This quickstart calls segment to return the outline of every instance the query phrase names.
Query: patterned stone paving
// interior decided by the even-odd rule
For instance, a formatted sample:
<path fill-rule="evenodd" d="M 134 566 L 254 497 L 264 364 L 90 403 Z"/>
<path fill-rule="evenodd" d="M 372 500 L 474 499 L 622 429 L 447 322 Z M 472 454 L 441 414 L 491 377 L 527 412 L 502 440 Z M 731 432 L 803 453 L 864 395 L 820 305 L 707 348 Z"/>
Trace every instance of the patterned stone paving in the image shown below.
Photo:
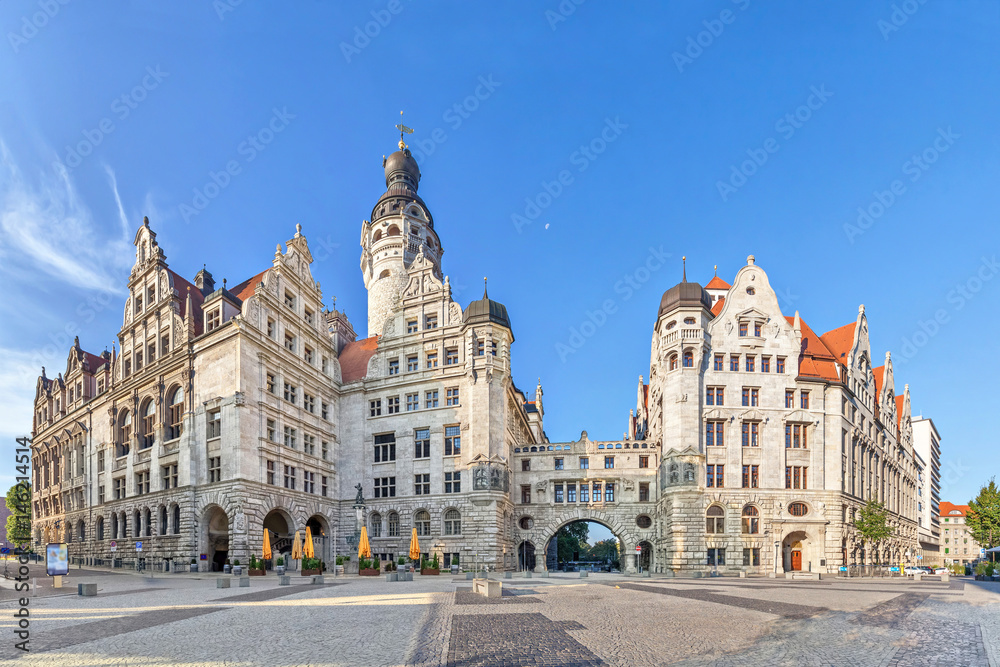
<path fill-rule="evenodd" d="M 540 599 L 531 595 L 532 591 L 520 591 L 503 588 L 501 598 L 488 598 L 478 594 L 474 593 L 471 587 L 458 587 L 455 592 L 455 605 L 486 605 L 509 604 L 534 604 L 541 603 Z"/>
<path fill-rule="evenodd" d="M 665 586 L 630 584 L 620 584 L 621 588 L 667 595 L 720 604 L 773 614 L 792 619 L 809 618 L 829 610 L 825 608 L 789 603 L 785 603 L 759 599 L 726 595 L 707 589 L 699 589 L 679 590 Z"/>
<path fill-rule="evenodd" d="M 537 665 L 575 667 L 598 667 L 605 664 L 601 659 L 567 633 L 561 624 L 555 623 L 540 613 L 519 614 L 484 614 L 455 616 L 452 620 L 452 629 L 449 644 L 447 667 L 520 667 Z"/>
<path fill-rule="evenodd" d="M 340 585 L 341 584 L 327 583 L 320 585 L 315 585 L 309 584 L 293 586 L 283 586 L 275 588 L 259 590 L 241 594 L 237 594 L 208 600 L 210 602 L 258 602 L 272 600 L 314 590 L 318 588 Z"/>

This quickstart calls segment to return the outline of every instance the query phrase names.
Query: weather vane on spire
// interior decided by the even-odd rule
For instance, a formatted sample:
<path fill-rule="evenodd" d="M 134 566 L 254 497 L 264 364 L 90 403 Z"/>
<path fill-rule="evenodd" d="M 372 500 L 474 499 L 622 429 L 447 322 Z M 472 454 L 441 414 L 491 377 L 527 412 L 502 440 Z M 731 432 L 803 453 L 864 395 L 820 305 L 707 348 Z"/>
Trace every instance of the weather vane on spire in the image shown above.
<path fill-rule="evenodd" d="M 404 151 L 407 147 L 403 140 L 405 134 L 412 134 L 414 130 L 402 124 L 403 111 L 401 109 L 400 113 L 401 119 L 401 123 L 394 126 L 400 131 L 399 149 Z"/>

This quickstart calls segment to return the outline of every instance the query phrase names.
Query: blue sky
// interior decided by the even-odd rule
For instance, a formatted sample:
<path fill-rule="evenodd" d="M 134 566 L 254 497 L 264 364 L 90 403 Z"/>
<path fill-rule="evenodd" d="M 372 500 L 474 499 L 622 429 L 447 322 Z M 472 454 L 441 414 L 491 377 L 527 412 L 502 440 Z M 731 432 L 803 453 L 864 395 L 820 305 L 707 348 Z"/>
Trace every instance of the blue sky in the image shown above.
<path fill-rule="evenodd" d="M 986 2 L 762 2 L 755 0 L 671 3 L 538 2 L 529 8 L 479 3 L 399 2 L 195 3 L 109 2 L 97 4 L 8 0 L 0 5 L 0 278 L 4 287 L 0 308 L 0 455 L 12 457 L 12 438 L 30 428 L 30 405 L 40 365 L 59 373 L 76 328 L 86 349 L 98 353 L 111 344 L 119 326 L 135 228 L 147 214 L 172 267 L 190 278 L 203 264 L 232 285 L 267 267 L 276 247 L 301 224 L 318 258 L 313 272 L 363 335 L 367 300 L 358 266 L 360 225 L 384 189 L 380 158 L 394 149 L 401 108 L 424 176 L 419 191 L 431 209 L 445 249 L 444 266 L 463 305 L 481 295 L 482 276 L 490 276 L 490 295 L 506 304 L 513 322 L 515 383 L 528 392 L 543 378 L 547 432 L 553 440 L 621 437 L 640 374 L 648 375 L 649 343 L 661 293 L 680 279 L 680 256 L 687 255 L 689 279 L 731 278 L 751 253 L 768 273 L 787 315 L 797 309 L 818 333 L 854 321 L 859 303 L 867 305 L 875 360 L 893 351 L 898 387 L 910 383 L 914 413 L 933 417 L 943 437 L 945 499 L 964 503 L 1000 466 L 1000 450 L 988 416 L 973 416 L 968 402 L 996 404 L 998 208 L 997 3 Z M 582 341 L 571 335 L 608 299 L 615 310 Z M 640 269 L 651 255 L 670 257 L 647 276 Z"/>

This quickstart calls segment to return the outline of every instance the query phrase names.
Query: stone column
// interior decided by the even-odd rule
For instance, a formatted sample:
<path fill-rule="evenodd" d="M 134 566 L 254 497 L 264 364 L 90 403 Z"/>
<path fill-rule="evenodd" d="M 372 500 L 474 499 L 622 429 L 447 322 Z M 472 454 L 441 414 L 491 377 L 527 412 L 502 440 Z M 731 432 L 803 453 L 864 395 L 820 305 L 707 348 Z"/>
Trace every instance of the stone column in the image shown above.
<path fill-rule="evenodd" d="M 627 563 L 625 572 L 632 574 L 636 573 L 637 571 L 638 554 L 632 552 L 628 554 L 626 561 Z"/>

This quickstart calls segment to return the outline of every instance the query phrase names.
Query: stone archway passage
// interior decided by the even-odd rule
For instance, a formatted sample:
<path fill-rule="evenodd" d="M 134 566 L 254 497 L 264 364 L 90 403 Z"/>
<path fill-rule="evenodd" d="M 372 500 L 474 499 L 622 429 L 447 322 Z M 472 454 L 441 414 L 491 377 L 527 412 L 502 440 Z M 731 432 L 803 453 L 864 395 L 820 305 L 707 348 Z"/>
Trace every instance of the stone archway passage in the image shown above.
<path fill-rule="evenodd" d="M 272 552 L 272 565 L 279 556 L 285 556 L 287 566 L 294 539 L 294 531 L 288 515 L 282 509 L 272 509 L 265 517 L 263 521 L 263 528 L 269 530 Z"/>
<path fill-rule="evenodd" d="M 518 571 L 530 570 L 534 570 L 537 564 L 534 544 L 529 541 L 522 541 L 518 547 Z"/>
<path fill-rule="evenodd" d="M 205 528 L 204 540 L 205 550 L 213 571 L 221 571 L 228 556 L 229 546 L 229 519 L 225 511 L 216 505 L 206 511 L 203 524 Z"/>

